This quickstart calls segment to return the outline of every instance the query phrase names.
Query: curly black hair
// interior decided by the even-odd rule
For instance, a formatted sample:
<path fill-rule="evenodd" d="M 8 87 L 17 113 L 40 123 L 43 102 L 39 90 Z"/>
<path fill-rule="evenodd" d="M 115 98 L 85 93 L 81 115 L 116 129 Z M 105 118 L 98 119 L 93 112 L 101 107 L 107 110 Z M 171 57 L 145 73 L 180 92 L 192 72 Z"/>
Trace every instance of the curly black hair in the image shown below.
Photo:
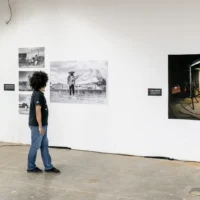
<path fill-rule="evenodd" d="M 47 73 L 46 73 L 42 71 L 37 71 L 35 72 L 34 72 L 32 76 L 29 79 L 29 83 L 30 87 L 34 90 L 38 90 L 44 87 L 46 87 L 46 85 L 49 79 Z"/>

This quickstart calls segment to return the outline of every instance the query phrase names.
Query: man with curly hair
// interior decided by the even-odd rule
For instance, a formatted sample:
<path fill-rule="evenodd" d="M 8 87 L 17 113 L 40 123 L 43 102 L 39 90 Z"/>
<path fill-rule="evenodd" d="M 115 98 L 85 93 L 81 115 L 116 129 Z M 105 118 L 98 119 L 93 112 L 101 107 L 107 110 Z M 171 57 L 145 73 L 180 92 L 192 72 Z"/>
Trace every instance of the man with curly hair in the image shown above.
<path fill-rule="evenodd" d="M 31 130 L 31 145 L 28 156 L 28 167 L 27 172 L 43 172 L 42 170 L 37 167 L 35 163 L 38 149 L 40 148 L 43 162 L 45 168 L 45 172 L 49 172 L 60 173 L 60 171 L 53 166 L 51 162 L 51 157 L 49 153 L 48 146 L 47 130 L 48 126 L 48 108 L 46 100 L 44 94 L 45 88 L 48 81 L 48 75 L 44 72 L 39 71 L 41 72 L 34 72 L 32 76 L 29 78 L 29 82 L 30 86 L 33 90 L 32 96 L 31 99 L 29 117 L 29 126 Z"/>

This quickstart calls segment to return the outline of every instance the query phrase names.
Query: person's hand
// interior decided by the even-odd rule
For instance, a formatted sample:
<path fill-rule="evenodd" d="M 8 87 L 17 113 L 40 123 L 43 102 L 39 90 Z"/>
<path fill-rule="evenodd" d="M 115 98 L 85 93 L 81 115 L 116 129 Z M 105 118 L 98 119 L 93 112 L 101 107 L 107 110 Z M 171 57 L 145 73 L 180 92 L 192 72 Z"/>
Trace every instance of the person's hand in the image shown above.
<path fill-rule="evenodd" d="M 39 127 L 39 130 L 40 134 L 44 134 L 44 130 L 43 127 Z"/>

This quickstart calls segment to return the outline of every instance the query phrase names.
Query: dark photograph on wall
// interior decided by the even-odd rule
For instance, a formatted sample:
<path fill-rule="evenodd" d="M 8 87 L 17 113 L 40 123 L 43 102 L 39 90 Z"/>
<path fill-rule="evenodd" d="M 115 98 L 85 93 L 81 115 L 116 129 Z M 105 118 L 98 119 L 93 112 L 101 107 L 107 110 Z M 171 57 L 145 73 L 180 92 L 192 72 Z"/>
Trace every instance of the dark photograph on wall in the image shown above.
<path fill-rule="evenodd" d="M 19 48 L 19 67 L 22 68 L 44 68 L 45 66 L 45 48 L 43 47 L 37 47 L 33 48 Z"/>
<path fill-rule="evenodd" d="M 19 112 L 20 114 L 24 114 L 28 115 L 29 114 L 30 104 L 31 98 L 31 94 L 19 94 Z"/>
<path fill-rule="evenodd" d="M 32 91 L 32 90 L 29 84 L 29 79 L 32 75 L 34 72 L 32 71 L 19 71 L 19 91 Z"/>
<path fill-rule="evenodd" d="M 193 55 L 168 55 L 168 73 L 169 71 L 168 78 L 169 88 L 168 117 L 170 119 L 177 119 L 200 120 L 200 54 Z"/>
<path fill-rule="evenodd" d="M 51 62 L 50 69 L 50 98 L 51 102 L 64 103 L 70 103 L 91 104 L 107 104 L 107 83 L 108 65 L 108 61 L 66 61 L 68 62 L 62 61 L 56 62 Z"/>

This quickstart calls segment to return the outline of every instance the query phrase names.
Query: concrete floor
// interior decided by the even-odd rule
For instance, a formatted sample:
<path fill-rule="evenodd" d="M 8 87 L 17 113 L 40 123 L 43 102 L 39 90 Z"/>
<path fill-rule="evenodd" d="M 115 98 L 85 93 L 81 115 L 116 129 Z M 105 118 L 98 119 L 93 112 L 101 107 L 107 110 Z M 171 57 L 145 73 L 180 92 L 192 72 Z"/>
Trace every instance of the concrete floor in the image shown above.
<path fill-rule="evenodd" d="M 200 200 L 199 196 L 193 196 L 188 192 L 193 188 L 200 187 L 200 164 L 195 163 L 191 163 L 134 157 L 103 154 L 70 150 L 50 149 L 54 165 L 62 171 L 61 175 L 41 173 L 43 174 L 27 174 L 26 169 L 26 164 L 28 147 L 24 146 L 20 147 L 16 146 L 8 147 L 0 145 L 0 164 L 1 168 L 0 173 L 0 200 L 27 200 L 31 199 L 42 200 Z M 38 166 L 43 167 L 39 152 L 38 154 Z"/>

